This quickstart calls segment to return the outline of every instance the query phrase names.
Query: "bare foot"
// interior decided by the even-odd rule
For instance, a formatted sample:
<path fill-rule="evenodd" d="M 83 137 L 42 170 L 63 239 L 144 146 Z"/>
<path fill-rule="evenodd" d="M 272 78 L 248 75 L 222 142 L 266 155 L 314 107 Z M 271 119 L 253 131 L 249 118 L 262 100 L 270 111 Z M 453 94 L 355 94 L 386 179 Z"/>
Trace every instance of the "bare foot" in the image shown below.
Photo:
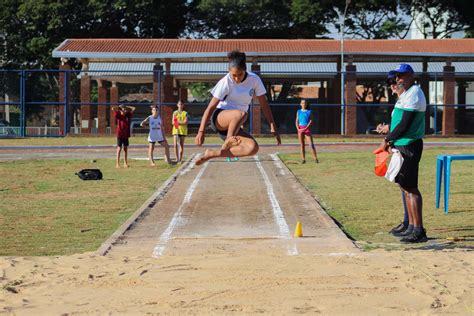
<path fill-rule="evenodd" d="M 154 167 L 152 166 L 156 166 L 157 165 L 153 162 L 151 162 L 150 165 L 150 166 Z"/>
<path fill-rule="evenodd" d="M 124 164 L 124 168 L 129 168 L 129 165 L 128 164 Z"/>
<path fill-rule="evenodd" d="M 196 165 L 200 165 L 202 164 L 213 157 L 213 155 L 212 155 L 210 150 L 208 149 L 207 149 L 204 154 L 205 155 L 203 155 L 196 161 Z"/>
<path fill-rule="evenodd" d="M 119 169 L 120 167 L 120 165 L 118 164 L 116 164 L 116 168 Z"/>
<path fill-rule="evenodd" d="M 232 136 L 234 137 L 227 138 L 221 148 L 221 149 L 226 150 L 232 147 L 237 146 L 241 143 L 241 141 L 240 137 L 236 136 Z"/>

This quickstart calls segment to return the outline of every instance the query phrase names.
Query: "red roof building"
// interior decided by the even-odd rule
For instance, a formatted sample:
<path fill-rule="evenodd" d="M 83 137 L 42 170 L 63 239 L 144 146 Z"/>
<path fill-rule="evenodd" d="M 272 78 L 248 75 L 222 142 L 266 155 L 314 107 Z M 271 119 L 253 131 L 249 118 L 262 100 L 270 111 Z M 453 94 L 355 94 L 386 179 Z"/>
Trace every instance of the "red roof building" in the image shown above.
<path fill-rule="evenodd" d="M 474 81 L 474 39 L 391 40 L 344 40 L 344 67 L 341 72 L 341 43 L 336 40 L 317 40 L 213 39 L 67 39 L 53 51 L 53 57 L 61 58 L 62 63 L 60 69 L 68 70 L 67 59 L 76 58 L 82 65 L 81 82 L 81 111 L 82 129 L 84 133 L 90 132 L 91 111 L 90 106 L 90 80 L 97 80 L 99 89 L 99 103 L 118 103 L 117 82 L 153 83 L 153 94 L 154 102 L 162 106 L 162 115 L 165 123 L 169 121 L 168 132 L 171 125 L 170 116 L 172 112 L 171 106 L 186 93 L 180 83 L 195 79 L 214 82 L 226 72 L 204 72 L 199 75 L 184 72 L 179 74 L 172 72 L 173 64 L 204 65 L 227 62 L 227 52 L 237 49 L 246 53 L 252 71 L 259 73 L 268 87 L 276 81 L 289 79 L 321 82 L 322 89 L 314 89 L 325 98 L 315 97 L 321 102 L 339 106 L 317 107 L 317 114 L 320 119 L 318 132 L 326 134 L 335 134 L 342 130 L 349 135 L 357 133 L 357 80 L 364 76 L 356 71 L 364 64 L 375 64 L 408 62 L 420 64 L 416 79 L 426 94 L 429 94 L 429 85 L 434 76 L 429 69 L 435 63 L 442 63 L 442 72 L 437 75 L 443 82 L 443 105 L 455 105 L 456 80 L 467 82 Z M 277 75 L 262 71 L 261 65 L 272 63 L 291 65 L 304 64 L 332 65 L 334 71 L 324 73 L 320 72 L 305 71 L 297 73 L 289 71 L 286 76 Z M 106 63 L 119 65 L 142 64 L 150 64 L 147 74 L 124 70 L 119 74 L 95 73 L 91 70 L 101 64 L 103 69 Z M 455 110 L 454 106 L 445 106 L 442 115 L 442 132 L 446 135 L 455 133 L 456 125 Z M 99 132 L 104 132 L 107 125 L 113 126 L 113 122 L 107 123 L 107 107 L 98 105 Z M 259 106 L 254 106 L 252 112 L 252 128 L 254 133 L 258 134 L 262 131 L 260 121 L 261 116 Z M 366 77 L 383 79 L 388 68 L 379 73 L 366 75 Z M 454 64 L 470 69 L 462 74 L 457 73 Z M 430 113 L 427 111 L 427 123 L 430 124 Z M 111 87 L 107 88 L 106 81 L 111 82 Z M 345 76 L 341 86 L 341 73 Z M 466 86 L 458 84 L 458 88 Z M 345 90 L 341 94 L 341 87 Z"/>

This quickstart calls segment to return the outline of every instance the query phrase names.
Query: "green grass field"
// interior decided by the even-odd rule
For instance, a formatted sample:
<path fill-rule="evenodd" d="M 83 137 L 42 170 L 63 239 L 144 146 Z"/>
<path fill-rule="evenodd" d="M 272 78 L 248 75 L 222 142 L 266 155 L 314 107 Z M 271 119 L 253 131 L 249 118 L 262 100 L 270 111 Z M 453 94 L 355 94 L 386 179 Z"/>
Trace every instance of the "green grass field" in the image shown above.
<path fill-rule="evenodd" d="M 95 250 L 176 170 L 177 166 L 169 166 L 161 160 L 155 168 L 149 167 L 147 161 L 132 161 L 130 169 L 115 169 L 113 159 L 99 159 L 95 163 L 88 160 L 49 160 L 0 161 L 0 236 L 0 255 L 50 255 L 69 254 Z M 354 151 L 350 152 L 323 152 L 319 154 L 320 164 L 300 164 L 299 154 L 281 154 L 282 159 L 294 173 L 318 198 L 329 214 L 342 224 L 345 231 L 367 248 L 398 244 L 397 240 L 385 233 L 402 219 L 401 194 L 396 185 L 373 174 L 374 155 L 369 152 Z M 465 240 L 455 244 L 463 246 L 474 246 L 474 161 L 453 162 L 449 215 L 444 215 L 442 209 L 435 209 L 435 189 L 436 155 L 440 153 L 473 153 L 472 147 L 438 147 L 424 150 L 420 174 L 420 187 L 424 200 L 424 217 L 429 237 L 442 241 L 449 237 L 458 237 Z M 114 142 L 114 138 L 78 138 L 59 139 L 28 139 L 11 141 L 37 142 L 41 145 L 51 145 L 50 141 L 67 141 L 64 145 L 80 144 L 76 140 L 85 141 L 95 139 L 102 144 Z M 81 168 L 99 167 L 104 173 L 104 181 L 82 181 L 74 174 Z"/>
<path fill-rule="evenodd" d="M 300 156 L 296 154 L 281 154 L 281 158 L 291 170 L 318 199 L 331 216 L 343 225 L 343 229 L 356 240 L 363 241 L 374 244 L 383 243 L 398 243 L 398 240 L 386 233 L 391 227 L 399 223 L 403 218 L 403 208 L 400 191 L 397 185 L 388 181 L 384 178 L 375 176 L 373 171 L 374 165 L 374 156 L 371 152 L 358 152 L 341 153 L 319 153 L 320 164 L 310 163 L 300 164 Z M 451 188 L 449 214 L 445 215 L 442 208 L 435 209 L 436 155 L 442 153 L 473 153 L 472 148 L 425 148 L 420 166 L 420 177 L 419 185 L 423 198 L 423 213 L 425 225 L 429 237 L 445 241 L 447 237 L 458 237 L 465 239 L 460 244 L 474 246 L 474 161 L 461 161 L 452 163 Z M 310 155 L 306 161 L 311 161 Z"/>
<path fill-rule="evenodd" d="M 158 160 L 156 168 L 149 167 L 147 161 L 131 161 L 131 169 L 115 169 L 115 163 L 113 159 L 98 160 L 94 163 L 88 160 L 70 160 L 40 160 L 0 162 L 0 237 L 0 255 L 48 255 L 69 254 L 95 250 L 134 212 L 148 199 L 152 192 L 158 188 L 177 168 Z M 104 175 L 103 181 L 82 181 L 74 173 L 83 168 L 100 168 Z"/>

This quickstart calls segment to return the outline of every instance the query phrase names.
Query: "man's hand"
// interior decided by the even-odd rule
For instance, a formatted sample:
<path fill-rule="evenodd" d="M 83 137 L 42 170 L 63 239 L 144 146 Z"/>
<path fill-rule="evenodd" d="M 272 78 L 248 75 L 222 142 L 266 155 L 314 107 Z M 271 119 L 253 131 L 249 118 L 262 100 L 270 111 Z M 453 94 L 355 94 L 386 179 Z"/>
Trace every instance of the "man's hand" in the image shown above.
<path fill-rule="evenodd" d="M 388 142 L 384 139 L 381 144 L 381 146 L 385 152 L 386 151 L 389 152 L 390 148 L 390 142 Z"/>
<path fill-rule="evenodd" d="M 384 123 L 382 124 L 378 124 L 375 130 L 377 133 L 382 134 L 387 134 L 389 131 L 389 125 L 388 125 Z"/>

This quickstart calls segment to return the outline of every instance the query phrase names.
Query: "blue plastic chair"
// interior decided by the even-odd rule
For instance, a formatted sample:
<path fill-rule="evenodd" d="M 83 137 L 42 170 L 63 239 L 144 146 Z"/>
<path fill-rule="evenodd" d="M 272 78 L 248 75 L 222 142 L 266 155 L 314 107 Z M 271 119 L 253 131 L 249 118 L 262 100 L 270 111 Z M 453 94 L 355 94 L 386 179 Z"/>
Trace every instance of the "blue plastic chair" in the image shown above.
<path fill-rule="evenodd" d="M 444 175 L 444 214 L 448 214 L 449 200 L 451 162 L 457 160 L 474 160 L 474 154 L 465 154 L 461 155 L 437 155 L 436 192 L 436 208 L 439 208 L 440 200 L 440 196 L 441 186 L 443 179 L 443 173 Z"/>

